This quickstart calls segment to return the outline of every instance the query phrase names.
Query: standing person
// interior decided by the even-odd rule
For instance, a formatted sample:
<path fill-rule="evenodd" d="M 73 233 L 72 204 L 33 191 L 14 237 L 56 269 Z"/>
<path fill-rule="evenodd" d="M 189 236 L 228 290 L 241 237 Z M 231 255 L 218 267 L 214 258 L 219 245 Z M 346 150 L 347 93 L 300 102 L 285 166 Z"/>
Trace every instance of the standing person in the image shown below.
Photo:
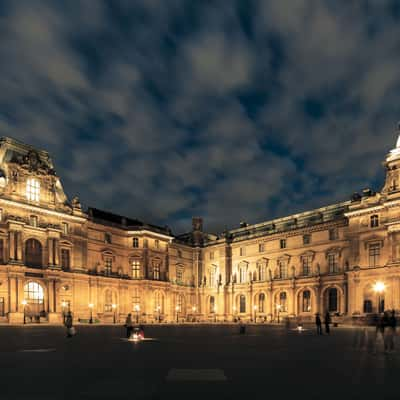
<path fill-rule="evenodd" d="M 327 311 L 325 315 L 324 323 L 325 325 L 325 330 L 326 334 L 330 334 L 330 330 L 331 318 L 329 312 Z"/>
<path fill-rule="evenodd" d="M 127 316 L 125 323 L 126 330 L 126 334 L 128 339 L 131 337 L 133 330 L 132 316 L 130 312 Z"/>
<path fill-rule="evenodd" d="M 396 329 L 397 323 L 395 315 L 395 310 L 392 310 L 390 317 L 388 317 L 386 321 L 387 323 L 387 327 L 385 336 L 384 341 L 384 348 L 385 352 L 392 352 L 394 349 L 394 337 L 396 333 Z"/>
<path fill-rule="evenodd" d="M 69 338 L 73 336 L 74 332 L 73 324 L 73 320 L 71 312 L 72 311 L 68 311 L 65 321 L 65 325 L 67 329 L 67 337 Z"/>
<path fill-rule="evenodd" d="M 322 331 L 322 324 L 321 319 L 319 313 L 318 314 L 317 312 L 315 321 L 317 329 L 317 333 L 318 335 L 322 335 L 323 334 Z"/>

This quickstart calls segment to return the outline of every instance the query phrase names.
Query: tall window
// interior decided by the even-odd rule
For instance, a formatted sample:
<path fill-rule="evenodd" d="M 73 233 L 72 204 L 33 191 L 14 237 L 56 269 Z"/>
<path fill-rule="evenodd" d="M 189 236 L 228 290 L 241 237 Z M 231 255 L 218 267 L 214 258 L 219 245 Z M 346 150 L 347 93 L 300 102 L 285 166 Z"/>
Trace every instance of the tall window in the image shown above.
<path fill-rule="evenodd" d="M 111 257 L 107 257 L 105 260 L 104 271 L 105 275 L 111 275 L 112 269 L 112 259 Z"/>
<path fill-rule="evenodd" d="M 135 279 L 139 279 L 140 277 L 140 261 L 138 260 L 131 260 L 131 266 L 132 278 Z"/>
<path fill-rule="evenodd" d="M 286 239 L 281 239 L 280 242 L 280 248 L 282 249 L 286 248 Z"/>
<path fill-rule="evenodd" d="M 137 288 L 135 288 L 133 293 L 132 300 L 132 310 L 136 310 L 138 305 L 140 308 L 140 296 L 139 289 Z"/>
<path fill-rule="evenodd" d="M 264 293 L 260 293 L 258 297 L 258 310 L 260 313 L 264 313 L 265 311 L 265 295 Z"/>
<path fill-rule="evenodd" d="M 43 305 L 44 303 L 44 292 L 42 286 L 35 282 L 28 282 L 24 287 L 24 297 L 26 301 L 30 304 L 38 304 Z"/>
<path fill-rule="evenodd" d="M 371 267 L 375 267 L 379 265 L 380 248 L 380 244 L 378 243 L 376 244 L 370 244 L 369 247 L 369 266 Z"/>
<path fill-rule="evenodd" d="M 213 265 L 210 268 L 210 285 L 211 287 L 215 287 L 217 282 L 217 267 Z"/>
<path fill-rule="evenodd" d="M 336 273 L 339 271 L 338 260 L 338 254 L 334 253 L 329 253 L 328 256 L 328 267 L 329 273 Z"/>
<path fill-rule="evenodd" d="M 336 312 L 338 309 L 338 298 L 337 289 L 335 288 L 330 288 L 328 291 L 328 311 L 331 312 Z"/>
<path fill-rule="evenodd" d="M 265 281 L 266 279 L 266 265 L 264 263 L 260 263 L 259 266 L 259 280 L 261 281 Z"/>
<path fill-rule="evenodd" d="M 260 253 L 265 251 L 265 244 L 263 243 L 259 243 L 259 247 L 258 250 Z"/>
<path fill-rule="evenodd" d="M 37 179 L 33 178 L 29 178 L 27 179 L 26 188 L 26 196 L 28 201 L 32 201 L 39 202 L 40 196 L 40 183 Z"/>
<path fill-rule="evenodd" d="M 240 256 L 245 256 L 245 248 L 244 247 L 240 247 L 239 252 Z"/>
<path fill-rule="evenodd" d="M 112 242 L 112 237 L 110 233 L 104 233 L 104 242 L 107 244 L 111 244 Z"/>
<path fill-rule="evenodd" d="M 29 218 L 29 224 L 34 227 L 37 227 L 38 225 L 38 217 L 34 215 L 31 215 Z"/>
<path fill-rule="evenodd" d="M 67 249 L 61 249 L 61 268 L 64 270 L 68 271 L 70 268 L 70 251 Z"/>
<path fill-rule="evenodd" d="M 305 234 L 307 235 L 303 235 L 303 244 L 306 245 L 311 243 L 311 235 L 309 234 Z"/>
<path fill-rule="evenodd" d="M 154 262 L 153 265 L 153 279 L 155 280 L 159 280 L 160 278 L 160 263 L 158 262 Z"/>
<path fill-rule="evenodd" d="M 239 309 L 240 313 L 245 313 L 246 311 L 246 297 L 244 295 L 240 295 L 239 302 Z"/>
<path fill-rule="evenodd" d="M 212 260 L 214 259 L 214 253 L 212 250 L 209 254 L 209 259 Z"/>
<path fill-rule="evenodd" d="M 113 310 L 112 306 L 113 302 L 113 294 L 111 290 L 107 290 L 105 291 L 104 306 L 104 312 L 112 312 Z"/>
<path fill-rule="evenodd" d="M 183 269 L 180 265 L 178 268 L 177 266 L 176 273 L 176 279 L 177 283 L 178 283 L 182 284 L 183 282 Z"/>
<path fill-rule="evenodd" d="M 302 296 L 302 310 L 303 312 L 307 312 L 311 311 L 311 292 L 308 290 L 304 290 Z"/>
<path fill-rule="evenodd" d="M 239 270 L 239 282 L 242 283 L 246 282 L 247 266 L 245 265 L 240 265 Z"/>
<path fill-rule="evenodd" d="M 282 260 L 280 260 L 278 265 L 279 269 L 279 278 L 283 279 L 287 278 L 288 272 L 288 270 L 286 262 Z"/>
<path fill-rule="evenodd" d="M 285 312 L 287 311 L 287 296 L 286 292 L 281 292 L 279 296 L 279 299 L 280 311 Z"/>
<path fill-rule="evenodd" d="M 305 276 L 309 276 L 311 273 L 311 260 L 312 260 L 311 256 L 303 256 L 302 259 L 302 274 Z"/>
<path fill-rule="evenodd" d="M 378 227 L 379 225 L 379 216 L 377 215 L 372 215 L 370 218 L 370 226 L 371 228 Z"/>
<path fill-rule="evenodd" d="M 135 236 L 132 240 L 132 244 L 133 248 L 138 248 L 139 246 L 139 239 L 136 237 Z"/>
<path fill-rule="evenodd" d="M 27 266 L 34 267 L 41 267 L 42 265 L 42 248 L 41 244 L 38 240 L 34 239 L 29 239 L 26 241 L 25 248 L 25 263 Z"/>
<path fill-rule="evenodd" d="M 177 298 L 177 303 L 176 305 L 178 309 L 178 312 L 183 312 L 184 300 L 182 295 L 178 295 Z"/>
<path fill-rule="evenodd" d="M 337 240 L 338 238 L 338 230 L 335 228 L 331 228 L 333 229 L 329 229 L 329 240 Z"/>
<path fill-rule="evenodd" d="M 211 295 L 209 304 L 210 308 L 209 311 L 210 313 L 214 313 L 216 311 L 215 304 L 215 298 L 216 297 L 212 296 Z"/>
<path fill-rule="evenodd" d="M 158 249 L 159 249 L 160 245 L 159 247 L 159 240 L 157 239 L 155 239 L 154 244 L 155 248 Z"/>
<path fill-rule="evenodd" d="M 363 312 L 366 313 L 372 313 L 372 301 L 370 300 L 364 300 L 363 308 Z"/>

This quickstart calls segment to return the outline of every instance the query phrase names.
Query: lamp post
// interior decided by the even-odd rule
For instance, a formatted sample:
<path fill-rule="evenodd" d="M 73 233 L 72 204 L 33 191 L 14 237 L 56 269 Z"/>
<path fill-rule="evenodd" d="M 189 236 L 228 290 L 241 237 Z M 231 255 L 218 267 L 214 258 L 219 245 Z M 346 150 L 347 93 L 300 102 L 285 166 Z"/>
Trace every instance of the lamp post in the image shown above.
<path fill-rule="evenodd" d="M 378 313 L 384 312 L 383 311 L 381 308 L 381 295 L 385 290 L 385 285 L 383 282 L 379 281 L 378 281 L 374 284 L 373 288 L 374 292 L 378 295 L 378 305 L 377 309 Z"/>
<path fill-rule="evenodd" d="M 113 322 L 115 325 L 116 321 L 116 309 L 117 305 L 116 304 L 112 304 L 113 314 Z"/>
<path fill-rule="evenodd" d="M 89 324 L 93 324 L 93 307 L 94 307 L 93 303 L 91 303 L 88 305 L 90 310 L 90 315 Z"/>
<path fill-rule="evenodd" d="M 65 309 L 67 305 L 66 301 L 62 301 L 61 306 L 62 304 L 62 308 L 63 324 L 65 325 L 66 318 Z"/>
<path fill-rule="evenodd" d="M 23 323 L 26 324 L 26 308 L 27 302 L 25 299 L 21 302 L 23 306 L 23 315 L 24 313 Z"/>
<path fill-rule="evenodd" d="M 256 323 L 257 322 L 256 317 L 257 319 L 257 313 L 256 315 L 257 311 L 257 305 L 254 305 L 253 310 L 254 308 L 254 322 Z"/>
<path fill-rule="evenodd" d="M 277 321 L 279 325 L 280 322 L 280 311 L 282 306 L 280 305 L 282 304 L 278 304 L 276 305 L 277 311 Z"/>
<path fill-rule="evenodd" d="M 136 323 L 139 323 L 139 317 L 140 305 L 138 304 L 136 304 L 134 308 L 136 313 Z"/>
<path fill-rule="evenodd" d="M 195 323 L 196 317 L 195 315 L 196 311 L 196 306 L 193 306 L 192 309 L 193 319 Z"/>
<path fill-rule="evenodd" d="M 217 308 L 215 305 L 213 311 L 214 309 L 214 323 L 218 322 L 217 321 Z"/>
<path fill-rule="evenodd" d="M 180 307 L 178 306 L 176 306 L 176 323 L 180 322 L 179 321 L 179 315 Z"/>

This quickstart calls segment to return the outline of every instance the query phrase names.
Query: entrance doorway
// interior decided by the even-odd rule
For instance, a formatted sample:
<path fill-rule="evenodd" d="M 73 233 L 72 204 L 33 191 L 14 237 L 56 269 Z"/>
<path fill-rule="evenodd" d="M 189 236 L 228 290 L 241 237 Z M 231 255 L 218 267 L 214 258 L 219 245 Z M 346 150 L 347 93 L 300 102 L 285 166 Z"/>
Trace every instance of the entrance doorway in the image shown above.
<path fill-rule="evenodd" d="M 32 322 L 40 322 L 40 317 L 47 316 L 44 307 L 44 292 L 43 288 L 39 283 L 35 282 L 28 282 L 24 287 L 24 299 L 26 303 L 24 307 L 24 312 L 25 320 Z"/>

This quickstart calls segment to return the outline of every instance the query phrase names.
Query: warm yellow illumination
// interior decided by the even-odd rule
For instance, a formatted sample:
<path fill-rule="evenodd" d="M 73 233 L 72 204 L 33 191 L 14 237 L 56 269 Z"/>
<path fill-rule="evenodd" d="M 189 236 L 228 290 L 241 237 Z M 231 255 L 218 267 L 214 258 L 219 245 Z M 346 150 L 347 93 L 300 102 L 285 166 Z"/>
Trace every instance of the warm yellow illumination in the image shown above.
<path fill-rule="evenodd" d="M 39 201 L 40 193 L 40 183 L 37 179 L 33 178 L 28 178 L 26 184 L 26 196 L 28 201 L 34 201 L 38 202 Z"/>
<path fill-rule="evenodd" d="M 257 309 L 257 305 L 254 305 L 253 309 L 256 311 Z"/>
<path fill-rule="evenodd" d="M 24 300 L 22 300 L 21 304 L 24 306 L 28 305 L 27 304 L 27 302 L 24 298 Z"/>
<path fill-rule="evenodd" d="M 112 304 L 112 309 L 116 309 L 117 305 L 116 304 Z"/>
<path fill-rule="evenodd" d="M 233 306 L 233 310 L 235 313 L 237 309 L 236 306 Z"/>
<path fill-rule="evenodd" d="M 276 307 L 278 310 L 278 312 L 281 308 L 282 307 L 281 304 L 277 304 Z"/>
<path fill-rule="evenodd" d="M 193 306 L 192 309 L 193 312 L 197 311 L 196 310 L 196 306 Z"/>
<path fill-rule="evenodd" d="M 386 287 L 384 283 L 380 281 L 378 281 L 374 284 L 373 288 L 374 292 L 379 293 L 379 294 L 384 292 L 384 291 Z"/>
<path fill-rule="evenodd" d="M 88 306 L 90 306 L 88 307 L 92 309 L 94 306 L 93 302 L 92 304 L 91 302 Z"/>
<path fill-rule="evenodd" d="M 140 309 L 140 305 L 138 304 L 136 304 L 134 308 L 137 313 Z"/>
<path fill-rule="evenodd" d="M 64 301 L 63 300 L 61 304 L 64 309 L 67 305 L 68 304 Z"/>
<path fill-rule="evenodd" d="M 180 307 L 178 306 L 176 306 L 176 311 L 179 311 L 180 309 Z"/>

